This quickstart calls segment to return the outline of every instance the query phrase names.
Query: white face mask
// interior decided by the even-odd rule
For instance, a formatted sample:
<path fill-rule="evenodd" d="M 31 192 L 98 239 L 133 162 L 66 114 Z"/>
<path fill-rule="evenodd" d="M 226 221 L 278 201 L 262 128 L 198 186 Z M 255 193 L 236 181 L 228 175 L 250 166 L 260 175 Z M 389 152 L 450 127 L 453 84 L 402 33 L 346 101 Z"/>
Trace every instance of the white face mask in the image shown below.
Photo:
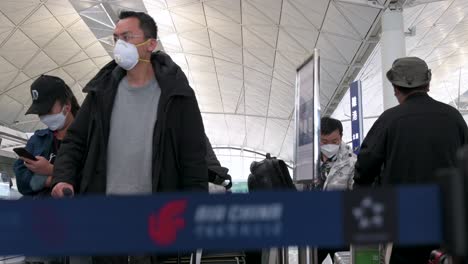
<path fill-rule="evenodd" d="M 323 154 L 328 158 L 334 157 L 338 152 L 339 150 L 340 145 L 332 144 L 325 144 L 327 145 L 323 145 L 319 148 L 321 148 L 322 155 Z"/>
<path fill-rule="evenodd" d="M 145 44 L 151 39 L 149 39 L 144 42 L 137 45 L 135 45 L 131 43 L 126 42 L 120 39 L 118 39 L 115 45 L 114 50 L 114 58 L 117 64 L 124 69 L 128 71 L 134 68 L 137 64 L 140 59 L 139 58 L 139 54 L 136 46 L 140 46 Z M 147 62 L 149 61 L 143 60 Z"/>
<path fill-rule="evenodd" d="M 66 117 L 63 113 L 63 109 L 62 112 L 55 114 L 39 116 L 40 119 L 42 123 L 44 123 L 50 130 L 54 131 L 59 130 L 63 128 L 65 124 Z"/>

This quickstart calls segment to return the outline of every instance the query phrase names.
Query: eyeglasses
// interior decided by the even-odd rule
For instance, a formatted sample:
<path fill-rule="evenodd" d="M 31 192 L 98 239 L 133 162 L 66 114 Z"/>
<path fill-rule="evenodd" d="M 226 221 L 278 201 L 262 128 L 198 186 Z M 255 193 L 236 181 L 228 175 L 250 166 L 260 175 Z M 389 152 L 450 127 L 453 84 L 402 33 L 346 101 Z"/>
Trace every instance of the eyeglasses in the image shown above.
<path fill-rule="evenodd" d="M 114 46 L 118 39 L 120 39 L 126 42 L 128 42 L 132 39 L 140 37 L 144 37 L 144 35 L 133 35 L 132 33 L 126 32 L 124 34 L 118 35 L 114 34 L 113 36 Z"/>

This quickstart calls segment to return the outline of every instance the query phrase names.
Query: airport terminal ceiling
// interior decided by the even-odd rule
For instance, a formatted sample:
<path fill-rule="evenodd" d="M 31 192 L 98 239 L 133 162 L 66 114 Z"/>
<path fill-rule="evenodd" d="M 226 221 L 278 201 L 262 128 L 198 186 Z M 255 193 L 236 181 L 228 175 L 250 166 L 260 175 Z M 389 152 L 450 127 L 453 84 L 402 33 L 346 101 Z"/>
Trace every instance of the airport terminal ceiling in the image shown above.
<path fill-rule="evenodd" d="M 347 84 L 355 78 L 378 42 L 379 20 L 383 10 L 378 6 L 387 6 L 389 1 L 374 1 L 374 6 L 352 3 L 364 1 L 313 0 L 101 0 L 0 0 L 0 115 L 0 124 L 24 132 L 31 132 L 41 126 L 36 117 L 23 115 L 30 103 L 29 86 L 36 77 L 43 73 L 60 76 L 71 86 L 80 101 L 85 97 L 81 89 L 103 65 L 112 59 L 111 34 L 118 12 L 123 9 L 128 9 L 148 12 L 158 22 L 160 48 L 170 54 L 186 73 L 197 96 L 207 132 L 213 145 L 242 147 L 271 153 L 288 161 L 293 159 L 293 121 L 295 70 L 311 53 L 314 48 L 321 49 L 321 104 L 323 112 L 331 114 L 346 92 Z M 447 11 L 455 4 L 468 1 L 443 1 L 439 9 L 427 14 L 427 22 L 434 13 Z M 433 1 L 406 1 L 408 5 L 420 5 L 410 8 L 422 8 L 431 5 Z M 448 33 L 454 28 L 442 27 L 439 32 Z M 430 35 L 426 41 L 430 43 Z"/>

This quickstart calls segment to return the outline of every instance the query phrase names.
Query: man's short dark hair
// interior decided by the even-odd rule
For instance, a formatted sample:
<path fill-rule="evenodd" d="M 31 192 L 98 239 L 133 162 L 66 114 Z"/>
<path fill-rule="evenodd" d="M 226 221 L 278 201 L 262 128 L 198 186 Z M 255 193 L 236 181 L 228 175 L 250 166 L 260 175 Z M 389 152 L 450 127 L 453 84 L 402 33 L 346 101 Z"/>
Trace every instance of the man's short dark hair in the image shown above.
<path fill-rule="evenodd" d="M 332 118 L 328 117 L 325 117 L 321 118 L 321 134 L 326 135 L 328 135 L 332 133 L 337 130 L 338 130 L 341 137 L 343 134 L 343 128 L 342 124 L 339 120 Z"/>
<path fill-rule="evenodd" d="M 139 21 L 139 25 L 140 29 L 144 32 L 145 38 L 150 38 L 157 39 L 157 33 L 158 29 L 156 24 L 153 18 L 149 15 L 143 12 L 127 11 L 121 11 L 119 15 L 119 19 L 134 18 L 138 19 Z"/>
<path fill-rule="evenodd" d="M 424 84 L 424 85 L 413 88 L 401 87 L 402 86 L 394 85 L 393 83 L 394 88 L 398 90 L 399 91 L 404 95 L 407 95 L 414 92 L 428 92 L 429 88 L 429 84 Z"/>

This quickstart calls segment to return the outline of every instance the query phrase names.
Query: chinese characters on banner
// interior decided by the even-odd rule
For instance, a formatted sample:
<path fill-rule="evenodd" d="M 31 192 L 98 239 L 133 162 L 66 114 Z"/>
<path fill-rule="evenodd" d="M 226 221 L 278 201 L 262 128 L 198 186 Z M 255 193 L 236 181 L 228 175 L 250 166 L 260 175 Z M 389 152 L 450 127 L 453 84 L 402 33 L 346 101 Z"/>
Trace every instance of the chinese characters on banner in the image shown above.
<path fill-rule="evenodd" d="M 352 146 L 354 154 L 358 154 L 362 140 L 363 132 L 363 123 L 362 100 L 361 81 L 356 81 L 350 84 L 350 90 L 351 122 L 352 142 Z"/>

